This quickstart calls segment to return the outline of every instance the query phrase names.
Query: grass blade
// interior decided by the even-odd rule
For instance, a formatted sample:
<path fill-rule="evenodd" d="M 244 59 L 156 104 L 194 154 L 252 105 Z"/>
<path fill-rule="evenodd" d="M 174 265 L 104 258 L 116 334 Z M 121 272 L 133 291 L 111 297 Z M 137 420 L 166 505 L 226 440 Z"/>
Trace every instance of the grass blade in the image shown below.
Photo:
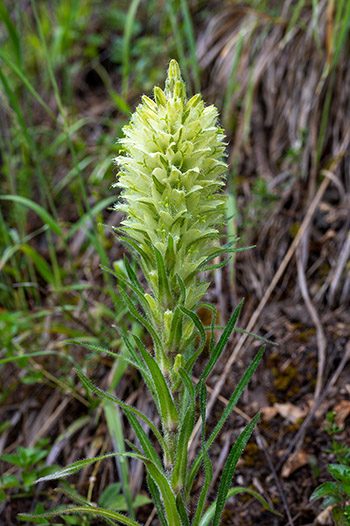
<path fill-rule="evenodd" d="M 122 57 L 122 98 L 125 99 L 128 93 L 128 83 L 130 68 L 131 59 L 130 52 L 130 45 L 132 34 L 133 26 L 137 10 L 141 0 L 132 0 L 128 11 L 123 38 Z"/>
<path fill-rule="evenodd" d="M 21 48 L 19 36 L 15 26 L 12 21 L 6 8 L 2 0 L 0 3 L 0 18 L 6 27 L 9 38 L 11 40 L 13 53 L 16 59 L 17 64 L 20 66 L 21 62 Z"/>
<path fill-rule="evenodd" d="M 18 356 L 12 356 L 0 359 L 0 365 L 7 363 L 8 363 L 25 359 L 33 358 L 37 356 L 41 356 L 51 354 L 57 354 L 57 352 L 56 351 L 52 351 L 46 350 L 48 351 L 39 351 L 31 353 L 26 354 L 22 354 Z"/>
<path fill-rule="evenodd" d="M 193 70 L 194 84 L 195 90 L 197 93 L 201 91 L 200 82 L 199 68 L 197 59 L 195 38 L 193 26 L 187 0 L 181 0 L 181 8 L 184 21 L 184 27 L 190 51 L 191 57 L 191 63 Z"/>
<path fill-rule="evenodd" d="M 63 233 L 60 226 L 58 222 L 54 220 L 50 214 L 40 205 L 28 198 L 17 195 L 1 195 L 0 198 L 1 200 L 5 200 L 21 204 L 31 209 L 38 214 L 44 223 L 48 225 L 53 232 L 59 236 L 63 237 Z"/>
<path fill-rule="evenodd" d="M 115 451 L 118 453 L 125 453 L 124 438 L 119 408 L 114 405 L 111 401 L 106 400 L 104 404 L 104 411 L 109 432 L 111 436 Z M 122 489 L 130 518 L 135 519 L 135 516 L 133 506 L 133 501 L 129 481 L 129 472 L 127 458 L 123 455 L 115 457 L 120 481 L 122 486 Z"/>
<path fill-rule="evenodd" d="M 176 11 L 173 4 L 174 0 L 167 0 L 166 5 L 168 10 L 170 23 L 171 25 L 180 62 L 185 82 L 189 91 L 191 86 L 190 77 L 188 71 L 186 58 L 185 56 L 185 52 L 183 44 L 183 36 L 180 31 L 178 23 L 176 17 Z"/>
<path fill-rule="evenodd" d="M 20 79 L 28 90 L 56 123 L 58 123 L 58 120 L 56 116 L 35 89 L 26 76 L 4 51 L 0 49 L 0 57 Z"/>

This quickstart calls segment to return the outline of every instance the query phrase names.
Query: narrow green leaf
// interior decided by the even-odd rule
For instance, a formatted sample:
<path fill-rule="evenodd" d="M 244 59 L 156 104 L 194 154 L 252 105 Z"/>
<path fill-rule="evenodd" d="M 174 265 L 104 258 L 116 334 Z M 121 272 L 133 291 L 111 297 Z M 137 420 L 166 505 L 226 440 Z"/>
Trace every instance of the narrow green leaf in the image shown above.
<path fill-rule="evenodd" d="M 180 310 L 178 304 L 175 308 L 172 319 L 170 331 L 169 339 L 167 343 L 168 347 L 173 351 L 176 351 L 181 341 L 182 335 L 182 326 L 183 316 Z"/>
<path fill-rule="evenodd" d="M 233 409 L 237 403 L 242 393 L 250 380 L 261 360 L 265 347 L 263 346 L 259 351 L 250 365 L 245 372 L 231 397 L 223 413 L 206 443 L 206 449 L 208 450 L 216 438 Z M 202 459 L 202 452 L 200 452 L 194 462 L 189 474 L 186 497 L 188 498 L 190 492 L 196 475 L 200 466 Z M 200 382 L 197 388 L 200 389 Z"/>
<path fill-rule="evenodd" d="M 147 482 L 149 490 L 152 496 L 153 501 L 156 508 L 161 525 L 162 526 L 168 526 L 168 523 L 165 516 L 163 504 L 161 500 L 160 493 L 158 487 L 155 483 L 152 478 L 148 473 L 147 475 Z"/>
<path fill-rule="evenodd" d="M 238 332 L 255 338 L 268 344 L 276 346 L 278 345 L 277 343 L 267 339 L 261 336 L 246 330 L 234 327 L 233 330 L 234 332 Z"/>
<path fill-rule="evenodd" d="M 246 493 L 251 495 L 257 499 L 266 509 L 275 514 L 282 517 L 280 513 L 273 509 L 263 497 L 253 490 L 249 488 L 239 487 L 234 487 L 229 490 L 227 494 L 226 501 L 228 500 L 233 496 L 240 493 Z M 206 511 L 201 520 L 198 526 L 208 526 L 213 518 L 215 512 L 217 501 L 215 501 Z"/>
<path fill-rule="evenodd" d="M 164 259 L 165 259 L 166 268 L 170 269 L 174 268 L 176 257 L 174 243 L 174 239 L 171 233 L 168 233 L 167 240 L 167 245 L 166 247 Z M 163 186 L 162 184 L 163 188 L 161 192 L 163 192 L 165 188 L 164 184 Z"/>
<path fill-rule="evenodd" d="M 12 21 L 6 8 L 2 0 L 0 6 L 0 18 L 6 27 L 7 28 L 7 32 L 12 44 L 12 48 L 18 65 L 20 68 L 21 60 L 21 49 L 19 36 L 16 28 Z"/>
<path fill-rule="evenodd" d="M 119 236 L 119 240 L 125 243 L 130 247 L 131 247 L 133 253 L 137 256 L 141 256 L 142 259 L 147 262 L 152 263 L 150 260 L 149 256 L 145 253 L 135 241 L 130 238 L 122 236 Z M 127 234 L 127 230 L 124 226 L 118 230 L 125 230 Z"/>
<path fill-rule="evenodd" d="M 120 285 L 119 289 L 122 297 L 130 313 L 139 323 L 145 327 L 151 336 L 154 343 L 157 356 L 157 361 L 161 362 L 160 357 L 163 355 L 161 342 L 160 339 L 152 325 L 138 312 L 137 308 L 123 288 Z"/>
<path fill-rule="evenodd" d="M 179 416 L 167 384 L 161 371 L 156 361 L 145 348 L 141 340 L 135 335 L 134 337 L 141 355 L 147 366 L 151 374 L 156 391 L 161 411 L 161 417 L 162 423 L 168 432 L 173 431 L 177 426 L 179 422 Z"/>
<path fill-rule="evenodd" d="M 166 303 L 170 300 L 172 300 L 170 289 L 169 282 L 165 265 L 163 257 L 159 250 L 153 245 L 153 249 L 155 256 L 157 268 L 158 280 L 158 289 L 159 297 L 164 299 Z"/>
<path fill-rule="evenodd" d="M 176 499 L 177 509 L 181 518 L 181 522 L 182 526 L 190 526 L 188 514 L 184 504 L 182 495 L 180 494 L 181 493 L 177 494 Z"/>
<path fill-rule="evenodd" d="M 73 490 L 66 481 L 62 481 L 62 487 L 55 488 L 54 492 L 61 493 L 67 497 L 74 503 L 81 505 L 88 506 L 92 506 L 94 505 L 87 500 L 87 499 L 82 496 L 75 490 Z M 67 485 L 66 487 L 64 486 Z"/>
<path fill-rule="evenodd" d="M 149 438 L 136 418 L 133 414 L 125 409 L 124 410 L 128 420 L 134 431 L 140 443 L 146 457 L 147 458 L 152 461 L 158 466 L 161 471 L 162 469 L 162 465 L 158 455 L 155 450 Z"/>
<path fill-rule="evenodd" d="M 238 461 L 258 421 L 260 414 L 258 413 L 249 423 L 242 432 L 236 441 L 231 451 L 224 467 L 219 487 L 218 494 L 212 526 L 219 526 L 220 524 L 221 516 L 226 502 L 229 489 L 235 470 Z"/>
<path fill-rule="evenodd" d="M 217 424 L 216 425 L 207 442 L 207 448 L 209 448 L 214 441 L 224 424 L 230 414 L 240 398 L 240 397 L 251 378 L 258 366 L 260 362 L 264 352 L 266 346 L 262 346 L 252 362 L 243 375 L 234 392 L 230 398 L 228 403 Z"/>
<path fill-rule="evenodd" d="M 147 379 L 146 378 L 145 380 L 148 386 L 147 380 L 149 377 L 150 378 L 147 370 L 145 369 L 144 364 L 142 360 L 139 356 L 134 347 L 134 345 L 130 340 L 127 335 L 120 326 L 119 328 L 115 328 L 120 335 L 126 348 L 132 357 L 134 361 L 134 362 L 138 364 L 138 366 L 142 368 L 145 374 Z"/>
<path fill-rule="evenodd" d="M 135 414 L 140 418 L 148 425 L 155 435 L 159 442 L 163 450 L 163 451 L 167 451 L 165 443 L 162 436 L 152 422 L 140 411 L 135 408 L 124 403 L 113 395 L 102 390 L 97 387 L 80 371 L 76 370 L 76 372 L 84 386 L 88 389 L 92 391 L 99 396 L 105 399 L 110 400 L 116 403 L 121 407 Z"/>
<path fill-rule="evenodd" d="M 104 518 L 117 520 L 121 524 L 128 526 L 140 526 L 140 524 L 134 520 L 127 517 L 117 512 L 98 507 L 88 506 L 70 506 L 72 507 L 60 508 L 41 514 L 19 514 L 18 517 L 23 519 L 38 518 L 46 518 L 76 513 L 82 513 L 96 516 Z"/>
<path fill-rule="evenodd" d="M 201 263 L 197 270 L 197 274 L 200 269 L 201 272 L 203 268 L 205 268 L 208 263 L 219 256 L 223 254 L 234 253 L 248 250 L 253 248 L 256 246 L 241 247 L 237 247 L 231 248 L 238 240 L 239 239 L 235 239 L 221 248 L 214 252 L 203 261 Z"/>
<path fill-rule="evenodd" d="M 10 201 L 21 204 L 31 209 L 38 214 L 42 221 L 48 225 L 53 232 L 59 236 L 63 237 L 63 233 L 59 224 L 52 217 L 42 206 L 31 200 L 27 198 L 17 195 L 1 195 L 0 199 Z"/>
<path fill-rule="evenodd" d="M 200 409 L 202 421 L 202 455 L 204 463 L 204 481 L 200 495 L 198 500 L 197 507 L 194 519 L 193 518 L 192 526 L 198 526 L 202 514 L 210 484 L 212 480 L 213 474 L 212 464 L 207 451 L 205 440 L 206 409 L 206 402 L 207 398 L 206 387 L 203 380 L 200 387 Z"/>
<path fill-rule="evenodd" d="M 148 304 L 144 297 L 144 291 L 125 278 L 122 273 L 119 273 L 101 264 L 101 269 L 117 278 L 119 287 L 125 286 L 130 288 L 134 292 L 138 299 L 143 309 L 147 312 L 148 308 Z M 136 305 L 133 306 L 138 311 Z M 133 301 L 130 299 L 131 303 Z"/>
<path fill-rule="evenodd" d="M 60 469 L 55 472 L 42 477 L 36 480 L 36 483 L 44 482 L 52 480 L 55 480 L 69 476 L 86 467 L 98 461 L 100 461 L 117 456 L 122 454 L 113 452 L 96 457 L 80 460 L 73 463 Z M 138 458 L 138 456 L 128 452 L 128 456 L 133 456 Z"/>
<path fill-rule="evenodd" d="M 190 377 L 187 373 L 184 368 L 179 368 L 178 372 L 186 388 L 190 398 L 190 404 L 194 405 L 195 401 L 195 390 L 192 382 Z"/>
<path fill-rule="evenodd" d="M 176 449 L 176 459 L 171 481 L 176 493 L 180 492 L 185 488 L 187 475 L 188 453 L 188 443 L 194 427 L 195 421 L 195 405 L 190 403 L 182 422 Z"/>
<path fill-rule="evenodd" d="M 129 262 L 128 258 L 124 254 L 124 263 L 127 274 L 131 283 L 139 290 L 141 294 L 145 293 L 142 286 L 139 281 L 135 272 Z"/>
<path fill-rule="evenodd" d="M 182 526 L 180 517 L 177 509 L 175 496 L 170 486 L 166 476 L 151 462 L 145 459 L 143 459 L 146 465 L 149 474 L 152 478 L 158 487 L 161 494 L 165 509 L 167 517 L 168 524 L 174 526 Z"/>
<path fill-rule="evenodd" d="M 134 23 L 136 15 L 140 0 L 132 0 L 128 11 L 125 26 L 123 38 L 122 53 L 122 96 L 125 100 L 128 92 L 128 83 L 130 68 L 131 60 L 130 49 L 130 45 Z"/>
<path fill-rule="evenodd" d="M 206 380 L 216 363 L 220 357 L 231 334 L 237 321 L 239 314 L 243 304 L 243 299 L 237 307 L 231 317 L 220 338 L 210 357 L 210 358 L 202 374 L 200 379 Z M 197 387 L 199 390 L 199 383 Z"/>
<path fill-rule="evenodd" d="M 186 298 L 187 294 L 185 285 L 183 280 L 182 279 L 179 275 L 180 274 L 176 274 L 176 278 L 180 287 L 181 295 L 179 299 L 179 304 L 184 304 L 185 306 Z"/>
<path fill-rule="evenodd" d="M 7 363 L 9 363 L 15 361 L 32 358 L 37 356 L 41 356 L 51 354 L 57 354 L 57 352 L 55 351 L 36 351 L 38 352 L 23 354 L 16 356 L 12 356 L 0 359 L 0 365 Z"/>
<path fill-rule="evenodd" d="M 202 352 L 204 348 L 206 340 L 206 335 L 204 327 L 198 315 L 194 312 L 180 305 L 179 308 L 181 312 L 190 318 L 194 323 L 196 328 L 197 328 L 200 335 L 200 343 L 194 354 L 186 361 L 185 368 L 186 372 L 190 373 L 192 370 L 194 364 L 198 357 Z"/>
<path fill-rule="evenodd" d="M 148 374 L 146 369 L 140 363 L 126 357 L 121 354 L 113 352 L 105 348 L 100 347 L 89 343 L 77 340 L 65 340 L 64 344 L 65 343 L 69 344 L 68 343 L 81 346 L 99 353 L 104 353 L 119 359 L 130 365 L 140 371 L 142 375 L 147 377 Z"/>
<path fill-rule="evenodd" d="M 138 364 L 138 369 L 141 373 L 144 381 L 149 389 L 152 396 L 157 404 L 158 401 L 156 392 L 153 380 L 149 372 L 145 367 L 144 363 L 136 351 L 133 344 L 123 330 L 119 327 L 117 329 L 122 338 L 125 345 L 127 349 L 133 358 L 134 362 Z M 159 406 L 157 405 L 157 409 L 159 410 Z"/>
<path fill-rule="evenodd" d="M 234 256 L 230 256 L 230 257 L 226 259 L 220 263 L 209 266 L 202 268 L 202 271 L 209 271 L 211 270 L 223 268 L 232 258 Z"/>

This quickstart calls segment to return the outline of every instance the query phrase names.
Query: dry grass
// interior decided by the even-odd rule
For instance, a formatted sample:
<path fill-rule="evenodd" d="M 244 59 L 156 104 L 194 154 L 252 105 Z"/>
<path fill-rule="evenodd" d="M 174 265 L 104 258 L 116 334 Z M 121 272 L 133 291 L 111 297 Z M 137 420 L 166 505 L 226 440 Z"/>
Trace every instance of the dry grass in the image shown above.
<path fill-rule="evenodd" d="M 268 2 L 269 8 L 262 12 L 252 8 L 248 2 L 230 2 L 213 16 L 198 38 L 198 54 L 200 66 L 210 72 L 209 82 L 211 95 L 224 101 L 224 123 L 233 135 L 231 160 L 234 166 L 238 166 L 243 201 L 250 198 L 249 176 L 263 177 L 270 191 L 279 198 L 276 206 L 261 228 L 257 240 L 258 250 L 251 253 L 252 267 L 257 269 L 256 278 L 249 276 L 254 292 L 261 297 L 279 265 L 293 236 L 316 192 L 320 176 L 326 173 L 333 180 L 316 214 L 312 228 L 308 229 L 302 243 L 303 267 L 310 278 L 318 279 L 319 285 L 311 294 L 316 304 L 326 303 L 334 307 L 350 303 L 350 279 L 347 261 L 349 256 L 350 196 L 349 117 L 350 113 L 350 70 L 348 58 L 350 49 L 348 33 L 340 48 L 335 40 L 339 34 L 334 4 L 325 0 L 319 0 L 317 27 L 311 5 L 302 9 L 295 24 L 290 23 L 299 2 L 284 2 L 282 9 L 278 8 L 279 2 Z M 231 77 L 234 69 L 234 83 Z M 268 15 L 269 10 L 276 14 Z"/>

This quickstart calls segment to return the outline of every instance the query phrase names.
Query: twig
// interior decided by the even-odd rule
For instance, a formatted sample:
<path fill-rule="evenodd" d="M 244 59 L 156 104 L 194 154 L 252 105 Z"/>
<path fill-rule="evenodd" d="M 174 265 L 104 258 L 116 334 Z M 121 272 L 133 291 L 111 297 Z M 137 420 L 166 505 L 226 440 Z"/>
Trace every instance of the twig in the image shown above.
<path fill-rule="evenodd" d="M 314 324 L 316 328 L 318 353 L 318 364 L 316 385 L 314 397 L 315 401 L 319 397 L 322 389 L 323 376 L 326 358 L 326 348 L 327 342 L 323 328 L 315 306 L 313 304 L 309 294 L 306 280 L 305 271 L 302 260 L 301 251 L 297 249 L 296 258 L 297 262 L 298 280 L 299 285 L 305 304 Z"/>
<path fill-rule="evenodd" d="M 153 509 L 145 524 L 145 526 L 150 526 L 151 523 L 155 515 L 156 511 L 156 510 L 154 507 Z"/>
<path fill-rule="evenodd" d="M 346 240 L 342 248 L 339 258 L 338 263 L 334 272 L 330 285 L 329 298 L 329 302 L 332 306 L 334 299 L 335 294 L 338 287 L 339 283 L 343 270 L 350 255 L 350 234 L 348 231 Z"/>
<path fill-rule="evenodd" d="M 289 522 L 289 526 L 293 526 L 294 524 L 289 508 L 284 492 L 283 488 L 273 464 L 272 459 L 269 452 L 268 447 L 264 438 L 261 434 L 258 428 L 253 431 L 256 437 L 257 443 L 260 448 L 264 450 L 264 453 L 268 463 L 270 469 L 281 497 L 282 502 Z"/>

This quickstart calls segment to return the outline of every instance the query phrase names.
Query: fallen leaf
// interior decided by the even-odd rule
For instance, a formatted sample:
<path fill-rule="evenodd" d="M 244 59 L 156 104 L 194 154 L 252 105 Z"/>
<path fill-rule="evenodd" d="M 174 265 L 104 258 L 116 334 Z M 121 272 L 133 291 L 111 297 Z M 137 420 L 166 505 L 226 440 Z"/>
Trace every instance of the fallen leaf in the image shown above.
<path fill-rule="evenodd" d="M 285 463 L 282 468 L 281 474 L 283 478 L 287 478 L 298 469 L 308 463 L 308 455 L 304 450 L 300 449 L 294 453 L 289 457 Z"/>
<path fill-rule="evenodd" d="M 306 415 L 308 410 L 306 409 L 302 409 L 298 407 L 293 404 L 288 402 L 283 404 L 276 403 L 275 402 L 274 407 L 281 416 L 287 420 L 292 423 L 296 423 L 299 419 L 304 418 Z"/>
<path fill-rule="evenodd" d="M 275 407 L 271 406 L 266 406 L 261 409 L 261 411 L 263 415 L 265 420 L 269 422 L 271 420 L 275 417 L 277 413 L 277 409 Z"/>
<path fill-rule="evenodd" d="M 319 526 L 333 526 L 332 511 L 333 506 L 329 506 L 324 510 L 317 516 L 315 520 L 315 524 Z"/>
<path fill-rule="evenodd" d="M 350 413 L 350 401 L 348 401 L 342 400 L 338 405 L 334 407 L 333 411 L 336 413 L 335 422 L 338 427 L 343 426 L 346 419 Z"/>

